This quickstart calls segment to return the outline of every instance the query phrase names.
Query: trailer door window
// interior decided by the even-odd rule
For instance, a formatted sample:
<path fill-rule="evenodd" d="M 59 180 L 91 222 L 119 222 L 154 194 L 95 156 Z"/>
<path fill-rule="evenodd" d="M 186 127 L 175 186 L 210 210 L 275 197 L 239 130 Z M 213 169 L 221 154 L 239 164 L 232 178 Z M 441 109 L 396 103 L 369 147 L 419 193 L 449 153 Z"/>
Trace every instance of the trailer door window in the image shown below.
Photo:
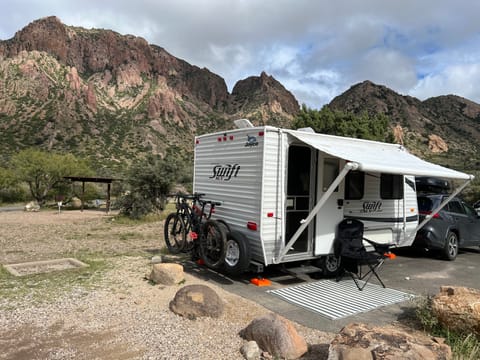
<path fill-rule="evenodd" d="M 350 171 L 347 175 L 345 181 L 345 200 L 359 200 L 363 198 L 364 194 L 365 177 L 365 173 L 361 171 Z"/>
<path fill-rule="evenodd" d="M 387 174 L 381 174 L 380 181 L 380 195 L 382 199 L 403 199 L 404 190 L 403 183 L 404 185 L 403 179 L 403 175 Z"/>
<path fill-rule="evenodd" d="M 339 173 L 339 159 L 333 158 L 325 158 L 324 162 L 323 175 L 323 192 L 326 192 L 330 186 L 337 177 Z M 338 192 L 338 187 L 333 191 Z"/>

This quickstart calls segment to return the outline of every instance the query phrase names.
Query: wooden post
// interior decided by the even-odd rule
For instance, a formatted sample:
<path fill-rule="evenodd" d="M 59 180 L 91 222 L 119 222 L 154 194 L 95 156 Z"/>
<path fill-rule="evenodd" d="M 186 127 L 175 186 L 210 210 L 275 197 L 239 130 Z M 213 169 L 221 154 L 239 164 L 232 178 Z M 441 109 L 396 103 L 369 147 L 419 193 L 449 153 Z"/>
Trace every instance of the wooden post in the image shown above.
<path fill-rule="evenodd" d="M 84 201 L 85 185 L 85 181 L 82 181 L 82 187 L 81 204 L 81 210 L 83 213 L 84 207 Z"/>
<path fill-rule="evenodd" d="M 108 183 L 107 186 L 107 193 L 106 210 L 107 214 L 109 213 L 110 209 L 110 197 L 111 187 L 111 183 Z"/>

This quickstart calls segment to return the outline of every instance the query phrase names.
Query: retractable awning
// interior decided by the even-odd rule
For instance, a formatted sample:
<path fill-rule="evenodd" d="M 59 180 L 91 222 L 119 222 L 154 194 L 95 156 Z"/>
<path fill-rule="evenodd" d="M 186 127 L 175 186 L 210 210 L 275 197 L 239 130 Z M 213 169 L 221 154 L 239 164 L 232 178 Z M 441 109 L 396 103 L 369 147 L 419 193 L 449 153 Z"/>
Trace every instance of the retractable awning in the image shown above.
<path fill-rule="evenodd" d="M 374 172 L 420 176 L 424 176 L 454 179 L 472 180 L 474 176 L 427 162 L 417 157 L 408 152 L 403 146 L 396 144 L 392 144 L 366 140 L 313 133 L 295 130 L 284 130 L 299 140 L 315 148 L 332 156 L 340 158 L 358 164 L 358 170 L 366 172 Z"/>
<path fill-rule="evenodd" d="M 451 179 L 464 180 L 463 184 L 453 191 L 448 198 L 439 205 L 431 214 L 435 214 L 442 208 L 455 196 L 460 192 L 473 180 L 474 176 L 440 166 L 423 160 L 411 154 L 401 145 L 359 139 L 334 136 L 294 130 L 283 130 L 300 141 L 330 155 L 347 161 L 344 167 L 337 177 L 323 194 L 309 214 L 286 244 L 280 249 L 278 257 L 273 260 L 277 263 L 281 262 L 291 247 L 298 239 L 301 234 L 319 212 L 335 189 L 351 170 L 360 170 L 366 172 L 373 172 L 419 176 L 425 176 Z M 427 217 L 419 224 L 413 233 L 415 233 L 430 220 L 431 216 Z"/>

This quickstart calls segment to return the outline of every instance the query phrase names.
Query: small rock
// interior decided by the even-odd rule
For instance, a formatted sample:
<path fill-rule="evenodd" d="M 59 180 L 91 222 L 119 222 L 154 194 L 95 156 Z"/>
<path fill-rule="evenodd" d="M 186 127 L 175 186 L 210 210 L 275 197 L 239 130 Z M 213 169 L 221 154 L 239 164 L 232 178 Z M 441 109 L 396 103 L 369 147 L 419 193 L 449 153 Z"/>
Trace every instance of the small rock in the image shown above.
<path fill-rule="evenodd" d="M 261 355 L 261 351 L 258 345 L 255 341 L 249 341 L 243 345 L 240 350 L 241 354 L 243 355 L 246 360 L 259 360 Z"/>
<path fill-rule="evenodd" d="M 184 280 L 184 273 L 183 266 L 179 264 L 169 263 L 159 263 L 153 265 L 152 270 L 148 278 L 156 284 L 171 285 L 179 284 L 180 282 Z"/>
<path fill-rule="evenodd" d="M 31 201 L 25 205 L 24 210 L 28 212 L 36 212 L 40 210 L 40 208 L 39 204 L 35 201 Z"/>
<path fill-rule="evenodd" d="M 153 256 L 151 260 L 151 264 L 156 264 L 164 262 L 162 261 L 162 257 L 157 255 L 155 256 Z"/>

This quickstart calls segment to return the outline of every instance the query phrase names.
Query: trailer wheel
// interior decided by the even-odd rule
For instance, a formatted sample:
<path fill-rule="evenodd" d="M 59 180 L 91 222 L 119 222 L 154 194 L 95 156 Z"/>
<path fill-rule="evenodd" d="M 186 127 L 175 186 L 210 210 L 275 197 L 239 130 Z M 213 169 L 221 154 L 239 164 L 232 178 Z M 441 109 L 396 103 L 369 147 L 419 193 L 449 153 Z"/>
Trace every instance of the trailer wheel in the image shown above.
<path fill-rule="evenodd" d="M 224 263 L 224 271 L 231 275 L 238 275 L 242 273 L 248 269 L 250 262 L 250 256 L 251 258 L 249 243 L 248 245 L 248 240 L 241 232 L 232 231 L 227 233 L 226 249 Z"/>
<path fill-rule="evenodd" d="M 320 258 L 318 262 L 318 266 L 322 269 L 323 274 L 327 277 L 331 277 L 336 276 L 339 270 L 341 261 L 340 258 L 332 254 L 330 254 Z"/>
<path fill-rule="evenodd" d="M 203 226 L 202 234 L 200 237 L 200 256 L 207 266 L 213 269 L 219 269 L 222 265 L 225 257 L 226 237 L 226 233 L 224 225 L 214 220 L 207 220 Z"/>

